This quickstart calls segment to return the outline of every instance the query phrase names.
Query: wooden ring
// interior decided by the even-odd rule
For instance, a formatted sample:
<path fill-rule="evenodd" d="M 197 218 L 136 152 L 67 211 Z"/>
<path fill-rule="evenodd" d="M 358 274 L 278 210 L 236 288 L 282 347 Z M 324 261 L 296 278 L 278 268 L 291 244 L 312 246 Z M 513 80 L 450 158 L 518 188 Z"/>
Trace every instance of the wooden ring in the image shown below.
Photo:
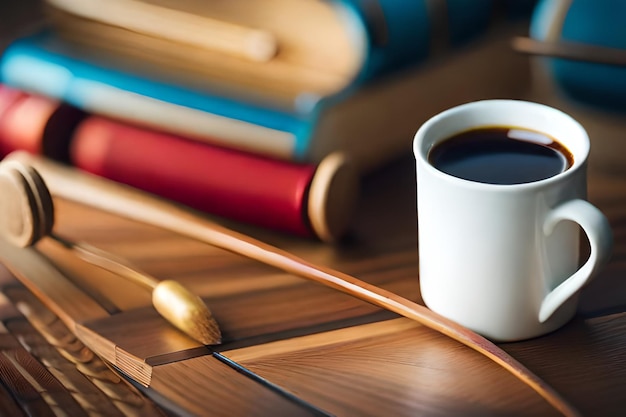
<path fill-rule="evenodd" d="M 0 235 L 8 241 L 19 247 L 29 247 L 51 232 L 54 221 L 54 212 L 52 198 L 42 178 L 36 170 L 17 161 L 5 160 L 0 165 L 0 216 Z"/>

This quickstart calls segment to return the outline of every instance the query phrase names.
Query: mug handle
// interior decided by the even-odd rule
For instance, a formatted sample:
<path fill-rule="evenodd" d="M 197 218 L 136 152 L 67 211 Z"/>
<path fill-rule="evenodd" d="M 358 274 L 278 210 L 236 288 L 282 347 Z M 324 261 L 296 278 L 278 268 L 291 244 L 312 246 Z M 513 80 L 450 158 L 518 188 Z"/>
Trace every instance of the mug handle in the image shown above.
<path fill-rule="evenodd" d="M 550 212 L 544 223 L 544 234 L 550 234 L 558 222 L 568 220 L 578 223 L 585 233 L 590 245 L 590 254 L 588 259 L 581 268 L 551 291 L 544 298 L 539 309 L 539 321 L 542 323 L 549 319 L 560 306 L 584 286 L 601 266 L 609 259 L 613 244 L 612 232 L 607 218 L 594 206 L 587 201 L 579 199 L 575 199 L 564 203 L 558 206 Z"/>

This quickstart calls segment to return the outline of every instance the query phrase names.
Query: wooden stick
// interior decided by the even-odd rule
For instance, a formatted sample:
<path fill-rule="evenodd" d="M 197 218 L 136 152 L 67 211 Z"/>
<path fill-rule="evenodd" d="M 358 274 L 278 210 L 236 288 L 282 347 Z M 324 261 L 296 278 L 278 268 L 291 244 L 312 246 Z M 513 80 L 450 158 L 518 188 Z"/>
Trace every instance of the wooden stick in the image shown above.
<path fill-rule="evenodd" d="M 565 416 L 580 416 L 579 412 L 553 389 L 531 371 L 493 343 L 481 336 L 434 312 L 423 306 L 380 288 L 343 273 L 321 266 L 314 265 L 287 252 L 216 224 L 190 210 L 122 185 L 89 175 L 24 152 L 14 152 L 6 158 L 16 160 L 33 167 L 41 173 L 53 195 L 72 201 L 88 205 L 129 219 L 163 228 L 250 258 L 322 284 L 414 320 L 451 338 L 473 349 L 501 366 L 530 387 Z"/>
<path fill-rule="evenodd" d="M 211 312 L 201 298 L 197 296 L 175 280 L 159 280 L 131 265 L 126 261 L 110 253 L 82 242 L 73 242 L 51 232 L 50 237 L 72 251 L 83 260 L 138 284 L 151 291 L 153 306 L 166 320 L 185 333 L 204 345 L 215 345 L 221 343 L 221 332 Z M 177 308 L 173 309 L 171 304 L 176 304 Z"/>
<path fill-rule="evenodd" d="M 594 63 L 616 66 L 626 66 L 626 50 L 572 42 L 563 41 L 553 42 L 545 42 L 526 37 L 515 37 L 512 42 L 513 49 L 518 52 L 527 54 Z"/>
<path fill-rule="evenodd" d="M 49 0 L 49 3 L 59 8 L 88 19 L 122 27 L 137 32 L 160 38 L 164 38 L 202 48 L 210 49 L 249 60 L 265 62 L 271 59 L 276 55 L 278 47 L 276 38 L 269 32 L 192 14 L 156 5 L 134 0 L 109 0 L 105 1 L 95 0 Z"/>
<path fill-rule="evenodd" d="M 48 236 L 60 243 L 86 261 L 141 285 L 151 291 L 153 306 L 163 317 L 180 330 L 205 345 L 221 344 L 221 332 L 211 312 L 201 299 L 176 281 L 170 280 L 161 281 L 137 269 L 121 258 L 87 244 L 72 242 L 53 233 L 54 211 L 52 198 L 46 185 L 38 172 L 32 167 L 16 161 L 9 160 L 0 163 L 0 193 L 4 198 L 0 203 L 0 237 L 18 247 L 24 248 L 35 244 L 39 239 Z"/>

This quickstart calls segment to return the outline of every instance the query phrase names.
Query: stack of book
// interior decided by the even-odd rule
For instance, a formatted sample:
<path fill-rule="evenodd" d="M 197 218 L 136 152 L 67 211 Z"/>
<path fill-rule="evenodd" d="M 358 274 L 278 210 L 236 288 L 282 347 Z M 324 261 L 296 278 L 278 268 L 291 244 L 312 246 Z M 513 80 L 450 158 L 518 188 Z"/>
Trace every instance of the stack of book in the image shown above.
<path fill-rule="evenodd" d="M 512 95 L 519 84 L 520 64 L 507 44 L 511 35 L 527 27 L 526 21 L 515 24 L 508 18 L 521 3 L 502 0 L 399 1 L 395 0 L 240 0 L 218 1 L 188 0 L 46 0 L 47 24 L 37 32 L 15 40 L 4 50 L 0 63 L 0 139 L 3 154 L 19 148 L 41 153 L 88 171 L 168 198 L 202 211 L 266 227 L 329 240 L 339 239 L 349 228 L 361 176 L 410 149 L 413 133 L 425 119 L 445 108 L 468 100 Z"/>

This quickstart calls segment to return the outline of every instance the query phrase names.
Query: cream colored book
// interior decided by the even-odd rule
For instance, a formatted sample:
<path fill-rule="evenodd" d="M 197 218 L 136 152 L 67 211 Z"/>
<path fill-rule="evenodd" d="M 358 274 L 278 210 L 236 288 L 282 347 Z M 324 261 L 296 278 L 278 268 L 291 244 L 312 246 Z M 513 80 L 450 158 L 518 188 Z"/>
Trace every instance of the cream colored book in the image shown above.
<path fill-rule="evenodd" d="M 212 85 L 222 85 L 234 90 L 266 96 L 270 94 L 291 101 L 302 93 L 324 96 L 340 90 L 355 79 L 367 59 L 368 33 L 362 17 L 350 6 L 341 2 L 310 0 L 240 0 L 218 1 L 183 0 L 46 0 L 52 20 L 57 30 L 69 40 L 143 62 L 146 70 L 155 69 L 178 76 L 183 73 L 198 77 Z"/>

